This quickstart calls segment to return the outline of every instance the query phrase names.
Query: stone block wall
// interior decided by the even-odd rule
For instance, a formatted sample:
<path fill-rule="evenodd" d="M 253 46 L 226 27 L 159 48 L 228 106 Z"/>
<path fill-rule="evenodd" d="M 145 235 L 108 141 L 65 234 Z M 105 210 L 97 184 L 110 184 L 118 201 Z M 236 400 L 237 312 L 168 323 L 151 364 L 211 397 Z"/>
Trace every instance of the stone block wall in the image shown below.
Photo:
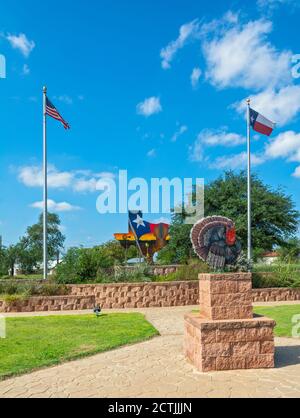
<path fill-rule="evenodd" d="M 116 284 L 98 285 L 85 286 L 87 285 L 71 286 L 71 294 L 76 295 L 87 296 L 94 295 L 96 304 L 99 304 L 102 308 L 107 309 L 139 308 L 156 307 L 169 307 L 176 306 L 197 305 L 199 296 L 198 282 L 187 282 L 153 283 Z"/>
<path fill-rule="evenodd" d="M 34 312 L 57 311 L 67 311 L 80 310 L 93 309 L 95 305 L 95 298 L 92 294 L 91 296 L 63 296 L 41 297 L 33 297 L 26 300 L 18 300 L 11 303 L 7 303 L 4 301 L 0 301 L 0 312 Z"/>
<path fill-rule="evenodd" d="M 105 309 L 141 308 L 152 307 L 165 307 L 195 305 L 199 304 L 199 298 L 200 294 L 198 281 L 184 281 L 180 282 L 115 284 L 81 285 L 70 285 L 70 296 L 60 296 L 32 298 L 28 301 L 19 301 L 14 303 L 8 307 L 4 302 L 0 300 L 0 313 L 8 309 L 12 312 L 44 311 L 57 310 L 73 310 L 92 309 L 95 304 L 99 304 Z M 225 304 L 220 296 L 225 289 L 218 288 L 218 286 L 230 286 L 230 283 L 222 284 L 217 281 L 212 286 L 216 286 L 211 297 L 206 303 L 211 317 L 226 316 L 229 318 L 234 310 L 234 315 L 238 314 L 237 309 L 241 310 L 239 314 L 241 317 L 248 316 L 250 293 L 246 296 L 227 295 Z M 296 301 L 300 301 L 300 289 L 254 289 L 252 292 L 251 300 L 255 302 Z M 250 286 L 246 279 L 239 282 L 239 286 Z M 202 282 L 203 295 L 205 292 L 205 286 Z M 224 305 L 216 307 L 220 303 Z M 235 286 L 234 282 L 231 286 Z"/>
<path fill-rule="evenodd" d="M 275 325 L 275 321 L 262 317 L 237 321 L 208 321 L 203 317 L 192 315 L 185 316 L 185 353 L 187 357 L 195 366 L 199 370 L 204 372 L 243 369 L 274 368 L 274 344 L 273 329 Z"/>
<path fill-rule="evenodd" d="M 198 281 L 185 281 L 181 282 L 148 283 L 118 284 L 78 285 L 71 285 L 71 294 L 77 296 L 90 296 L 95 295 L 97 303 L 116 308 L 123 308 L 129 304 L 133 307 L 147 307 L 150 303 L 154 306 L 174 306 L 197 305 L 199 302 L 200 294 Z M 251 302 L 300 301 L 300 289 L 273 288 L 275 289 L 252 289 Z M 241 302 L 242 306 L 249 305 L 249 300 L 250 296 L 249 289 L 250 284 L 248 279 L 239 282 L 240 292 L 248 286 L 248 295 L 239 297 L 232 295 L 227 297 L 225 307 L 229 304 L 237 306 Z M 216 292 L 210 302 L 212 307 L 221 300 L 217 293 L 223 294 L 221 287 Z M 206 293 L 205 285 L 202 283 L 203 292 Z M 215 286 L 228 286 L 223 284 L 218 284 L 216 282 Z"/>
<path fill-rule="evenodd" d="M 253 289 L 252 293 L 253 297 L 253 302 L 271 302 L 282 301 L 280 302 L 289 301 L 300 301 L 300 289 L 294 288 L 296 289 L 290 288 L 272 288 L 268 289 Z"/>

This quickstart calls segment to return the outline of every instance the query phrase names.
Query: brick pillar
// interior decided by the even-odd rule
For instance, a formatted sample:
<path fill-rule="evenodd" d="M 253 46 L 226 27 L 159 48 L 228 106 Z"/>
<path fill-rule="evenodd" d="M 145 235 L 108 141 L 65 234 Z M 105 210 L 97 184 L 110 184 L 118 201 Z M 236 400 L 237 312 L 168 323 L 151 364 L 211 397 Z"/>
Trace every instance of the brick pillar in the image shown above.
<path fill-rule="evenodd" d="M 252 275 L 249 273 L 243 273 L 239 274 L 203 274 L 199 276 L 200 284 L 199 295 L 201 313 L 208 319 L 213 320 L 238 319 L 248 319 L 253 318 L 252 295 Z"/>
<path fill-rule="evenodd" d="M 227 274 L 203 274 L 199 276 L 200 286 L 200 313 L 185 315 L 185 353 L 187 357 L 200 371 L 205 372 L 222 370 L 270 368 L 274 367 L 274 340 L 273 331 L 276 324 L 273 320 L 263 317 L 254 316 L 252 305 L 252 275 L 247 273 L 231 273 Z"/>

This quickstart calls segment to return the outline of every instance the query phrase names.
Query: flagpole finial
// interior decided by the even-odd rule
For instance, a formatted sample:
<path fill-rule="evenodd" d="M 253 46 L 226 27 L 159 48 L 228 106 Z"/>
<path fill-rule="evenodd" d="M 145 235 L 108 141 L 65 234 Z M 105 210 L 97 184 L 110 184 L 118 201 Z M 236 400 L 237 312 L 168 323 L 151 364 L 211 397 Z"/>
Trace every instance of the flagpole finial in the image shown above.
<path fill-rule="evenodd" d="M 248 106 L 249 104 L 250 106 L 251 100 L 249 97 L 246 102 L 247 102 Z"/>
<path fill-rule="evenodd" d="M 46 95 L 47 91 L 47 87 L 45 85 L 43 88 L 43 93 L 45 93 Z"/>

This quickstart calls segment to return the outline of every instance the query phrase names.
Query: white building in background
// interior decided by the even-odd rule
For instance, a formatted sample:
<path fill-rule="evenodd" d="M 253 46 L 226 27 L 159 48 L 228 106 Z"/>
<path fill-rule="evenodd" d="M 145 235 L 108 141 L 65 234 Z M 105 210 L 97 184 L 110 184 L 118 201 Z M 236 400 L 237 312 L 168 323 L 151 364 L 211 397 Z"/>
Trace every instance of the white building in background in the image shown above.
<path fill-rule="evenodd" d="M 62 259 L 58 260 L 60 261 L 54 260 L 50 260 L 48 263 L 48 265 L 49 275 L 53 275 L 57 266 L 62 262 Z M 15 264 L 14 271 L 14 276 L 24 275 L 19 264 Z M 43 270 L 43 263 L 40 263 L 37 268 L 34 269 L 34 271 Z"/>
<path fill-rule="evenodd" d="M 279 258 L 279 253 L 278 253 L 274 251 L 272 252 L 268 252 L 264 254 L 262 259 L 261 262 L 266 265 L 272 265 L 272 264 L 277 262 Z"/>

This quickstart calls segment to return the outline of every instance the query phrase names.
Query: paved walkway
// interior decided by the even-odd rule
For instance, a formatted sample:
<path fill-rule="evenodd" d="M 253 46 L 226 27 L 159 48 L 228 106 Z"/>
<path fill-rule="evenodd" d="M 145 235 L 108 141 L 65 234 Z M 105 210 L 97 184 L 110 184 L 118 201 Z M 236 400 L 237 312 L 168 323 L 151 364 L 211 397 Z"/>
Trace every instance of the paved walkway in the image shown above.
<path fill-rule="evenodd" d="M 272 370 L 253 370 L 202 374 L 186 361 L 183 355 L 183 318 L 185 313 L 191 311 L 193 307 L 179 308 L 147 309 L 138 311 L 145 313 L 148 320 L 160 331 L 161 335 L 149 341 L 132 346 L 125 347 L 98 355 L 40 371 L 27 375 L 0 382 L 0 397 L 69 397 L 73 398 L 80 397 L 177 397 L 291 397 L 300 398 L 300 340 L 284 339 L 277 339 L 276 368 Z"/>

